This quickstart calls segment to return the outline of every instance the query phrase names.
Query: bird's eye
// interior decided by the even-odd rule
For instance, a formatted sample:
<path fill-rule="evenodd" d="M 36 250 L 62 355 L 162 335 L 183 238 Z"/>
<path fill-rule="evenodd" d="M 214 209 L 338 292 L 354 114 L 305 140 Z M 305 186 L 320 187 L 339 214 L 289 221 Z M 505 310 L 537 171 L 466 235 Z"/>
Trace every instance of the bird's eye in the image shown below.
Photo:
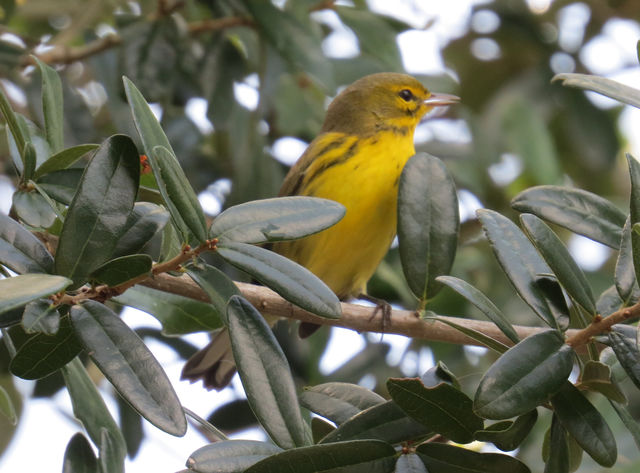
<path fill-rule="evenodd" d="M 403 100 L 408 102 L 409 101 L 413 99 L 413 94 L 410 90 L 406 89 L 402 89 L 399 93 L 399 95 Z"/>

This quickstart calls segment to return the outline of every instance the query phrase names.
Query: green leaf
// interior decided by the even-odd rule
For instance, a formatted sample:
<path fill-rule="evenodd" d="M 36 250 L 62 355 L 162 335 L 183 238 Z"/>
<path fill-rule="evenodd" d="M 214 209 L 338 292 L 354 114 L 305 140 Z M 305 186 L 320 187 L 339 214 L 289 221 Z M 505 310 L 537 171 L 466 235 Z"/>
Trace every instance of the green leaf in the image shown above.
<path fill-rule="evenodd" d="M 420 378 L 423 384 L 427 387 L 434 387 L 443 382 L 451 385 L 457 389 L 460 389 L 459 381 L 443 362 L 438 361 L 436 365 L 424 372 Z"/>
<path fill-rule="evenodd" d="M 189 232 L 194 235 L 197 243 L 203 243 L 207 238 L 207 233 L 205 217 L 197 197 L 186 177 L 175 155 L 167 148 L 160 146 L 156 146 L 152 150 L 149 160 L 158 184 L 159 189 L 172 217 L 175 222 L 183 222 Z M 185 239 L 189 234 L 179 225 Z"/>
<path fill-rule="evenodd" d="M 42 102 L 46 136 L 52 152 L 57 152 L 61 150 L 64 144 L 63 125 L 63 94 L 61 81 L 57 72 L 34 55 L 30 56 L 35 60 L 42 76 Z"/>
<path fill-rule="evenodd" d="M 271 456 L 257 463 L 245 470 L 245 473 L 309 473 L 338 471 L 342 470 L 351 473 L 386 473 L 390 471 L 395 463 L 395 449 L 390 445 L 384 442 L 373 440 L 357 440 L 351 441 L 297 448 L 281 452 Z"/>
<path fill-rule="evenodd" d="M 200 448 L 192 453 L 187 461 L 187 467 L 191 470 L 201 473 L 233 473 L 244 471 L 251 466 L 269 456 L 282 452 L 282 449 L 270 443 L 252 440 L 229 440 L 210 444 Z"/>
<path fill-rule="evenodd" d="M 554 76 L 552 81 L 561 81 L 563 86 L 578 88 L 593 91 L 634 107 L 640 108 L 640 91 L 634 88 L 630 87 L 608 78 L 591 75 L 574 73 L 561 73 Z"/>
<path fill-rule="evenodd" d="M 25 228 L 13 219 L 3 214 L 0 214 L 0 263 L 18 274 L 35 273 L 48 273 L 52 271 L 53 267 L 53 258 L 41 241 Z"/>
<path fill-rule="evenodd" d="M 15 407 L 8 392 L 0 385 L 0 414 L 4 416 L 12 426 L 16 426 L 18 422 L 18 418 Z"/>
<path fill-rule="evenodd" d="M 634 384 L 640 389 L 640 350 L 636 339 L 627 337 L 625 336 L 614 328 L 608 335 L 609 342 L 616 355 L 620 364 Z"/>
<path fill-rule="evenodd" d="M 415 449 L 430 473 L 530 473 L 529 468 L 517 459 L 507 455 L 492 453 L 480 453 L 446 444 L 436 443 L 423 443 Z"/>
<path fill-rule="evenodd" d="M 33 186 L 37 186 L 44 192 L 53 199 L 66 205 L 70 204 L 80 184 L 84 170 L 80 168 L 71 168 L 51 172 L 41 177 Z"/>
<path fill-rule="evenodd" d="M 229 333 L 231 340 L 234 359 L 250 405 L 257 418 L 274 442 L 282 448 L 291 448 L 308 445 L 312 442 L 310 429 L 304 420 L 300 411 L 294 383 L 288 363 L 270 328 L 261 315 L 249 302 L 239 296 L 232 296 L 227 307 L 227 314 Z"/>
<path fill-rule="evenodd" d="M 100 471 L 103 473 L 124 473 L 124 466 L 122 463 L 120 456 L 119 446 L 117 442 L 120 437 L 115 438 L 111 432 L 105 428 L 102 428 L 99 446 L 99 457 Z"/>
<path fill-rule="evenodd" d="M 375 439 L 387 442 L 391 444 L 419 439 L 435 433 L 430 429 L 410 417 L 393 401 L 388 401 L 367 409 L 345 422 L 323 438 L 320 442 L 324 444 L 349 440 L 356 440 Z"/>
<path fill-rule="evenodd" d="M 300 396 L 300 404 L 311 411 L 320 415 L 330 420 L 338 425 L 342 424 L 360 412 L 371 407 L 384 403 L 385 399 L 379 395 L 370 390 L 358 385 L 348 383 L 336 382 L 330 382 L 311 387 L 307 387 Z"/>
<path fill-rule="evenodd" d="M 551 397 L 551 403 L 558 418 L 564 427 L 584 450 L 599 464 L 609 468 L 615 464 L 617 457 L 617 450 L 615 438 L 604 418 L 579 390 L 569 382 L 565 382 L 561 390 Z"/>
<path fill-rule="evenodd" d="M 229 208 L 216 217 L 209 231 L 210 236 L 221 241 L 231 241 L 255 244 L 301 238 L 316 233 L 333 225 L 345 215 L 345 208 L 339 203 L 325 199 L 299 196 L 293 196 L 261 200 L 244 203 Z"/>
<path fill-rule="evenodd" d="M 404 273 L 410 288 L 421 301 L 425 301 L 437 294 L 441 287 L 435 277 L 448 273 L 452 266 L 456 251 L 459 227 L 459 214 L 457 196 L 454 182 L 443 163 L 439 159 L 424 153 L 418 153 L 409 160 L 402 171 L 398 193 L 398 235 L 400 256 Z"/>
<path fill-rule="evenodd" d="M 191 242 L 190 231 L 193 233 L 197 242 L 203 242 L 206 238 L 207 233 L 205 219 L 194 192 L 187 180 L 176 158 L 173 150 L 164 132 L 141 93 L 129 79 L 123 77 L 125 91 L 131 110 L 136 128 L 143 144 L 143 148 L 150 163 L 160 191 L 168 208 L 175 225 L 182 235 L 185 242 Z M 181 211 L 187 211 L 186 215 L 182 216 Z"/>
<path fill-rule="evenodd" d="M 48 228 L 55 222 L 56 214 L 44 197 L 37 192 L 31 191 L 18 190 L 13 194 L 12 205 L 18 217 L 28 225 L 37 228 Z"/>
<path fill-rule="evenodd" d="M 27 142 L 25 145 L 25 149 L 22 154 L 24 157 L 24 166 L 22 178 L 22 182 L 27 182 L 32 179 L 35 170 L 36 162 L 37 157 L 35 148 L 31 142 Z"/>
<path fill-rule="evenodd" d="M 640 288 L 638 285 L 635 267 L 640 267 L 640 249 L 636 243 L 636 247 L 639 251 L 633 252 L 633 242 L 639 235 L 632 236 L 630 217 L 626 222 L 623 230 L 619 253 L 616 262 L 614 277 L 615 287 L 621 300 L 627 305 L 636 302 L 640 297 Z"/>
<path fill-rule="evenodd" d="M 66 169 L 88 153 L 98 148 L 99 144 L 81 144 L 60 151 L 54 154 L 37 168 L 34 175 L 34 180 L 37 180 L 43 176 L 52 172 Z"/>
<path fill-rule="evenodd" d="M 331 318 L 339 318 L 341 314 L 341 308 L 338 298 L 325 284 L 308 270 L 294 262 L 266 249 L 242 243 L 225 242 L 218 245 L 218 252 L 225 260 L 253 276 L 263 284 L 278 292 L 282 297 L 304 309 L 322 317 Z"/>
<path fill-rule="evenodd" d="M 158 205 L 147 202 L 136 202 L 126 224 L 126 230 L 119 240 L 112 256 L 117 257 L 140 253 L 148 242 L 165 226 L 170 216 L 166 210 Z"/>
<path fill-rule="evenodd" d="M 555 330 L 546 330 L 527 338 L 508 350 L 490 367 L 481 380 L 475 395 L 474 409 L 477 414 L 488 419 L 505 419 L 523 414 L 543 403 L 563 386 L 573 367 L 573 351 L 570 346 L 566 345 L 561 335 Z"/>
<path fill-rule="evenodd" d="M 512 200 L 511 205 L 514 209 L 524 213 L 532 213 L 545 220 L 556 224 L 569 230 L 615 249 L 619 247 L 626 215 L 607 200 L 595 194 L 583 190 L 557 186 L 544 185 L 530 188 L 520 193 Z"/>
<path fill-rule="evenodd" d="M 454 328 L 464 334 L 471 339 L 486 347 L 491 349 L 498 353 L 505 353 L 509 348 L 508 346 L 475 329 L 466 326 L 462 324 L 458 324 L 454 322 L 449 318 L 442 317 L 435 315 L 428 315 L 423 318 L 426 319 L 435 320 Z M 429 311 L 427 314 L 431 314 Z"/>
<path fill-rule="evenodd" d="M 389 378 L 386 384 L 389 394 L 399 407 L 411 417 L 426 426 L 431 430 L 459 443 L 468 443 L 472 441 L 476 431 L 484 429 L 483 420 L 473 412 L 471 399 L 462 392 L 451 385 L 446 383 L 441 383 L 434 387 L 425 387 L 419 378 Z"/>
<path fill-rule="evenodd" d="M 20 127 L 18 120 L 18 117 L 11 107 L 10 103 L 1 87 L 0 88 L 0 111 L 4 117 L 12 137 L 15 142 L 17 150 L 21 153 L 25 150 L 25 146 L 26 142 L 24 134 Z M 23 160 L 25 158 L 21 155 Z"/>
<path fill-rule="evenodd" d="M 62 473 L 99 473 L 97 459 L 90 444 L 86 438 L 82 433 L 76 433 L 71 439 L 67 445 L 64 456 L 63 468 Z"/>
<path fill-rule="evenodd" d="M 302 24 L 291 12 L 279 9 L 270 2 L 259 0 L 244 0 L 243 3 L 266 40 L 279 54 L 298 69 L 310 75 L 329 92 L 333 92 L 335 88 L 331 63 L 322 52 L 319 39 L 309 25 Z"/>
<path fill-rule="evenodd" d="M 484 430 L 480 430 L 475 433 L 475 439 L 479 441 L 484 441 L 491 442 L 499 449 L 503 451 L 513 451 L 521 444 L 530 432 L 536 422 L 538 417 L 537 410 L 534 409 L 529 412 L 520 416 L 514 421 L 501 421 L 486 427 Z"/>
<path fill-rule="evenodd" d="M 56 272 L 72 278 L 76 287 L 82 284 L 90 273 L 110 259 L 120 237 L 124 233 L 126 223 L 135 201 L 139 179 L 139 159 L 136 147 L 129 137 L 122 135 L 114 135 L 106 140 L 97 151 L 85 169 L 80 185 L 69 207 L 61 233 L 55 259 Z"/>
<path fill-rule="evenodd" d="M 609 366 L 603 363 L 591 360 L 588 360 L 583 367 L 580 382 L 581 385 L 587 387 L 591 390 L 599 392 L 611 400 L 620 403 L 626 403 L 627 399 L 616 383 L 614 383 L 611 377 L 611 370 Z"/>
<path fill-rule="evenodd" d="M 16 354 L 12 359 L 10 365 L 10 370 L 14 375 L 24 379 L 38 379 L 46 377 L 64 366 L 79 354 L 82 348 L 74 333 L 69 317 L 60 317 L 60 326 L 54 335 L 48 335 L 41 332 L 27 338 L 25 342 L 21 345 Z"/>
<path fill-rule="evenodd" d="M 519 219 L 527 235 L 545 260 L 558 280 L 569 296 L 594 317 L 596 313 L 595 299 L 586 277 L 557 235 L 537 216 L 530 214 L 522 214 Z"/>
<path fill-rule="evenodd" d="M 424 464 L 418 455 L 414 453 L 403 453 L 398 459 L 396 463 L 394 473 L 428 473 Z"/>
<path fill-rule="evenodd" d="M 514 343 L 518 343 L 520 340 L 515 330 L 506 317 L 490 299 L 479 290 L 467 282 L 458 278 L 451 276 L 439 276 L 436 280 L 452 289 L 473 304 L 477 308 L 490 320 Z"/>
<path fill-rule="evenodd" d="M 555 414 L 552 419 L 552 423 L 550 429 L 548 444 L 548 456 L 545 462 L 545 473 L 569 473 L 569 448 L 567 442 L 566 431 Z M 543 456 L 544 454 L 544 446 L 543 448 Z M 545 441 L 547 440 L 545 436 Z"/>
<path fill-rule="evenodd" d="M 12 309 L 23 306 L 29 302 L 61 291 L 71 284 L 71 281 L 65 277 L 45 274 L 26 274 L 0 280 L 0 314 L 4 313 Z"/>
<path fill-rule="evenodd" d="M 631 185 L 630 206 L 630 212 L 629 223 L 631 227 L 640 222 L 640 163 L 634 157 L 627 153 L 626 156 L 628 162 Z M 634 231 L 630 233 L 631 241 L 631 260 L 635 269 L 635 279 L 637 280 L 640 273 L 640 234 Z"/>
<path fill-rule="evenodd" d="M 547 274 L 552 272 L 530 242 L 517 226 L 507 218 L 491 210 L 481 209 L 476 212 L 486 235 L 500 265 L 520 296 L 546 324 L 552 327 L 556 327 L 557 323 L 553 315 L 553 311 L 543 291 L 534 283 L 540 274 Z"/>
<path fill-rule="evenodd" d="M 120 394 L 142 416 L 158 428 L 172 435 L 181 436 L 185 434 L 187 426 L 183 410 L 172 386 L 163 369 L 140 338 L 111 310 L 102 304 L 94 301 L 87 301 L 80 305 L 74 305 L 71 310 L 71 316 L 76 333 L 94 362 Z"/>
<path fill-rule="evenodd" d="M 189 275 L 209 297 L 211 303 L 216 310 L 222 317 L 226 317 L 226 312 L 227 304 L 230 298 L 235 295 L 241 296 L 240 291 L 233 281 L 224 273 L 215 267 L 206 264 L 198 263 L 190 263 L 185 267 Z"/>
<path fill-rule="evenodd" d="M 150 275 L 152 267 L 152 260 L 150 256 L 142 254 L 134 254 L 113 259 L 100 266 L 96 269 L 88 276 L 90 280 L 113 287 L 131 280 L 135 278 L 146 274 Z"/>
<path fill-rule="evenodd" d="M 22 319 L 22 325 L 26 333 L 42 333 L 45 335 L 55 335 L 59 329 L 60 325 L 60 315 L 56 306 L 52 305 L 48 299 L 40 299 L 26 304 Z"/>
<path fill-rule="evenodd" d="M 129 289 L 121 295 L 113 299 L 114 301 L 146 312 L 154 316 L 162 325 L 162 333 L 166 336 L 178 336 L 190 333 L 212 331 L 223 326 L 222 315 L 216 307 L 210 304 L 187 297 L 153 289 L 138 285 Z"/>
<path fill-rule="evenodd" d="M 623 404 L 610 400 L 610 403 L 625 426 L 631 434 L 638 449 L 640 449 L 640 424 L 636 420 L 630 413 L 624 404 Z"/>
<path fill-rule="evenodd" d="M 105 429 L 109 432 L 114 440 L 114 450 L 119 461 L 123 467 L 126 454 L 125 441 L 118 426 L 110 414 L 104 401 L 80 360 L 76 358 L 61 369 L 71 400 L 74 415 L 83 425 L 94 444 L 101 445 L 102 433 Z"/>

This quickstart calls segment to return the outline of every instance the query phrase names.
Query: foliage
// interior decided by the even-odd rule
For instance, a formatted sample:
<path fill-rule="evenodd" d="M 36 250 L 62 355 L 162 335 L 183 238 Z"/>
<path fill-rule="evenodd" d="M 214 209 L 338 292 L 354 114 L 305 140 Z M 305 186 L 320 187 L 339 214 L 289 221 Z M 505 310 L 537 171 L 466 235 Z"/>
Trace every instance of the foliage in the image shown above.
<path fill-rule="evenodd" d="M 459 75 L 473 141 L 468 145 L 421 144 L 404 171 L 399 185 L 399 249 L 393 250 L 370 286 L 375 294 L 420 310 L 426 324 L 446 323 L 500 355 L 482 357 L 482 378 L 473 377 L 462 347 L 435 343 L 431 350 L 440 363 L 425 372 L 407 376 L 385 362 L 373 342 L 346 366 L 325 377 L 318 372 L 321 337 L 304 343 L 273 331 L 230 278 L 248 275 L 298 306 L 339 326 L 342 311 L 349 311 L 314 274 L 267 249 L 270 242 L 304 237 L 329 227 L 342 218 L 345 209 L 331 201 L 298 197 L 272 198 L 283 173 L 267 147 L 283 136 L 312 137 L 318 132 L 324 97 L 364 73 L 402 68 L 395 37 L 410 26 L 362 7 L 289 0 L 283 9 L 267 1 L 247 0 L 240 2 L 142 2 L 140 15 L 123 9 L 111 19 L 116 34 L 90 39 L 86 49 L 55 48 L 30 57 L 24 49 L 0 40 L 0 66 L 8 79 L 21 85 L 20 71 L 28 64 L 36 68 L 41 87 L 24 84 L 28 107 L 23 111 L 0 89 L 0 108 L 7 137 L 1 151 L 12 160 L 16 188 L 9 216 L 0 215 L 0 324 L 4 349 L 0 354 L 0 416 L 12 425 L 20 421 L 20 401 L 12 378 L 37 379 L 36 390 L 68 389 L 74 414 L 85 430 L 69 439 L 62 471 L 123 472 L 125 455 L 135 456 L 137 434 L 125 420 L 116 423 L 88 372 L 88 357 L 118 394 L 123 411 L 130 408 L 155 427 L 175 437 L 186 434 L 188 416 L 221 440 L 184 455 L 188 469 L 197 472 L 444 471 L 525 472 L 543 456 L 547 472 L 578 470 L 584 451 L 594 461 L 581 467 L 616 465 L 629 437 L 640 446 L 637 391 L 640 386 L 640 355 L 635 321 L 640 314 L 637 276 L 640 272 L 640 163 L 628 155 L 630 205 L 602 197 L 612 191 L 609 180 L 589 181 L 588 173 L 608 170 L 619 145 L 609 115 L 593 106 L 577 88 L 592 90 L 636 106 L 639 92 L 598 76 L 559 74 L 570 88 L 549 85 L 550 71 L 533 68 L 552 53 L 536 39 L 547 17 L 522 14 L 501 1 L 486 8 L 499 13 L 503 23 L 491 36 L 505 50 L 518 49 L 520 74 L 504 59 L 497 60 L 492 82 L 474 75 L 479 59 L 458 52 L 478 36 L 473 32 L 452 42 L 445 51 Z M 249 406 L 223 406 L 236 421 L 249 407 L 269 441 L 229 440 L 222 433 L 215 413 L 207 422 L 184 407 L 143 337 L 150 334 L 183 354 L 194 351 L 180 336 L 227 327 Z M 360 37 L 360 54 L 352 60 L 329 58 L 319 45 L 328 32 L 313 12 L 330 9 Z M 611 247 L 618 259 L 598 274 L 585 273 L 564 244 L 570 231 Z M 218 177 L 230 177 L 233 183 L 226 210 L 210 223 L 197 196 L 214 178 L 200 169 L 206 163 Z M 53 66 L 78 62 L 109 97 L 93 117 L 77 96 L 78 84 L 70 66 L 58 71 Z M 486 170 L 503 152 L 517 153 L 526 171 L 506 188 L 491 182 Z M 162 322 L 163 335 L 130 329 L 117 314 L 122 305 L 142 308 Z M 213 132 L 205 137 L 183 113 L 183 105 L 192 97 L 206 97 Z M 260 102 L 251 112 L 234 99 L 233 85 L 257 73 Z M 147 286 L 162 275 L 179 284 L 186 279 L 201 288 L 202 300 Z M 486 205 L 475 218 L 459 223 L 458 190 L 469 189 Z M 469 327 L 475 306 L 500 332 L 494 336 Z M 590 183 L 592 191 L 561 185 L 563 171 L 575 171 L 576 183 Z M 4 21 L 19 30 L 18 5 L 8 1 Z M 527 305 L 544 328 L 527 337 L 521 324 L 535 325 Z M 374 391 L 356 384 L 371 371 L 377 379 Z M 472 450 L 475 440 L 514 455 Z M 435 313 L 470 313 L 454 322 Z M 33 34 L 47 33 L 48 24 L 33 22 Z M 440 76 L 431 82 L 452 88 L 451 81 Z M 311 345 L 306 361 L 299 354 L 302 343 Z M 161 122 L 148 102 L 161 104 Z M 430 155 L 444 149 L 444 161 Z M 61 385 L 46 384 L 61 374 Z"/>

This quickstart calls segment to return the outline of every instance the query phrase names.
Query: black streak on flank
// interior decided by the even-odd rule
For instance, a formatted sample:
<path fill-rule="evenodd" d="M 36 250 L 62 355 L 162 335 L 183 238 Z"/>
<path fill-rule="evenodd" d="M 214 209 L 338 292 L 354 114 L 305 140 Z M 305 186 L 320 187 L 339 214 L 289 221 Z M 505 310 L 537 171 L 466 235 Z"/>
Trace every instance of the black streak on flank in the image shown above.
<path fill-rule="evenodd" d="M 358 145 L 357 139 L 345 152 L 343 155 L 339 155 L 318 167 L 315 171 L 306 178 L 306 180 L 308 183 L 315 180 L 323 173 L 328 169 L 332 167 L 343 163 L 347 161 L 356 154 L 357 149 Z"/>

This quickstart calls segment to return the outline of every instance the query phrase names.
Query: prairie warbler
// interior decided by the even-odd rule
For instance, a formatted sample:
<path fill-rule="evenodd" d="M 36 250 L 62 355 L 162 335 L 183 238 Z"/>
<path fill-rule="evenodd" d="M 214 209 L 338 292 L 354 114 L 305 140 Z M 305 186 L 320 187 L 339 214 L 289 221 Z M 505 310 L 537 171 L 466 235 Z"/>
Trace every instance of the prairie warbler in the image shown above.
<path fill-rule="evenodd" d="M 416 79 L 408 75 L 395 73 L 379 73 L 363 77 L 344 89 L 330 104 L 321 131 L 286 176 L 280 192 L 280 196 L 297 195 L 320 197 L 337 201 L 346 207 L 346 215 L 337 224 L 317 234 L 299 240 L 277 243 L 272 249 L 304 266 L 325 282 L 342 300 L 365 295 L 367 282 L 385 255 L 396 233 L 398 183 L 403 166 L 415 152 L 413 138 L 416 126 L 428 111 L 434 107 L 447 105 L 457 102 L 458 98 L 452 95 L 431 93 Z M 183 378 L 193 381 L 201 378 L 207 388 L 220 389 L 226 385 L 235 371 L 228 335 L 223 330 L 213 338 L 211 343 L 187 362 L 183 371 Z"/>

